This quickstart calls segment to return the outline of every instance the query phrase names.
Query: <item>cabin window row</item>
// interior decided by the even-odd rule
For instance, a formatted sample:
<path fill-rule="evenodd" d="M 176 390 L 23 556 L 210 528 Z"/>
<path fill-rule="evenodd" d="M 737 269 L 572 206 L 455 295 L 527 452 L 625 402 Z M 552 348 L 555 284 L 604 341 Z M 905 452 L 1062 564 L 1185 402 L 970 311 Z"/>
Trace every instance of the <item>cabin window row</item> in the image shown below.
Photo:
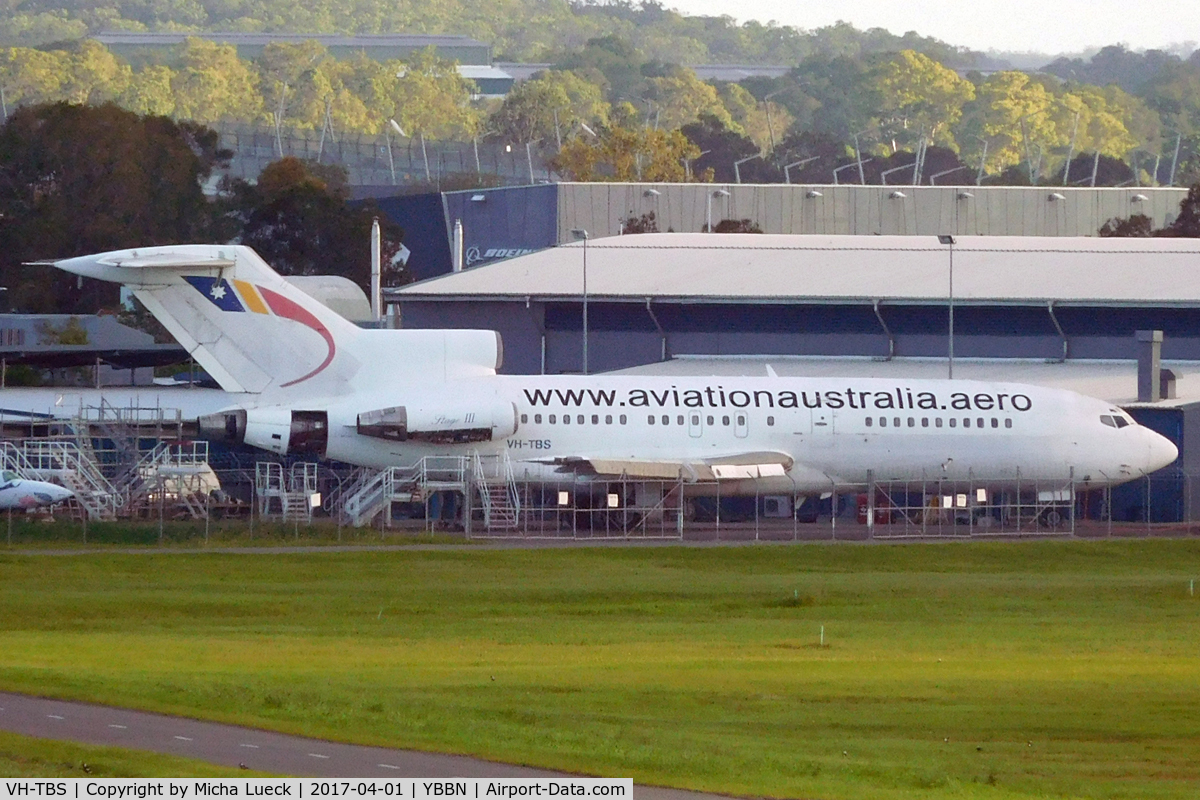
<path fill-rule="evenodd" d="M 583 425 L 589 423 L 588 415 L 579 414 L 573 417 L 569 414 L 561 414 L 561 423 L 559 415 L 549 414 L 546 419 L 548 424 L 574 424 Z M 590 423 L 595 426 L 600 424 L 601 416 L 593 413 L 590 417 Z M 604 415 L 603 424 L 610 425 L 614 424 L 614 415 Z M 619 424 L 624 425 L 628 422 L 627 415 L 622 414 L 616 418 Z M 534 424 L 543 424 L 543 414 L 534 414 Z M 521 414 L 521 424 L 527 424 L 529 420 L 529 414 Z"/>
<path fill-rule="evenodd" d="M 941 417 L 932 418 L 922 417 L 920 421 L 920 427 L 927 428 L 931 426 L 941 428 L 946 424 L 951 428 L 959 427 L 959 418 L 951 417 L 944 421 Z M 965 417 L 960 420 L 962 428 L 984 428 L 989 427 L 989 418 L 979 417 L 975 418 Z M 891 417 L 879 416 L 878 421 L 878 427 L 904 427 L 904 419 L 900 417 Z M 876 417 L 865 417 L 865 427 L 873 427 L 876 423 Z M 990 417 L 990 428 L 997 428 L 1001 427 L 999 418 Z M 907 417 L 907 427 L 912 428 L 918 425 L 917 418 Z M 1004 418 L 1003 423 L 1003 428 L 1013 428 L 1012 418 Z"/>
<path fill-rule="evenodd" d="M 579 414 L 573 417 L 569 414 L 550 414 L 545 416 L 547 424 L 574 424 L 583 425 L 588 423 L 589 419 L 588 415 Z M 680 426 L 687 424 L 685 415 L 674 416 L 665 414 L 660 417 L 653 415 L 647 415 L 647 424 L 652 425 L 661 424 L 665 426 L 673 424 Z M 720 419 L 720 425 L 728 427 L 732 422 L 730 415 L 722 415 Z M 614 415 L 603 415 L 603 424 L 610 425 L 614 424 Z M 592 414 L 589 421 L 593 425 L 600 425 L 601 415 Z M 709 414 L 706 418 L 707 426 L 712 427 L 716 425 L 717 418 Z M 533 414 L 533 424 L 543 424 L 543 414 Z M 747 424 L 746 416 L 738 414 L 736 424 L 740 426 Z M 616 418 L 619 424 L 626 425 L 628 421 L 627 415 L 621 414 Z M 770 415 L 765 418 L 767 426 L 774 427 L 775 417 Z M 529 415 L 524 412 L 520 418 L 521 424 L 529 424 Z M 694 414 L 691 424 L 698 426 L 701 419 Z"/>

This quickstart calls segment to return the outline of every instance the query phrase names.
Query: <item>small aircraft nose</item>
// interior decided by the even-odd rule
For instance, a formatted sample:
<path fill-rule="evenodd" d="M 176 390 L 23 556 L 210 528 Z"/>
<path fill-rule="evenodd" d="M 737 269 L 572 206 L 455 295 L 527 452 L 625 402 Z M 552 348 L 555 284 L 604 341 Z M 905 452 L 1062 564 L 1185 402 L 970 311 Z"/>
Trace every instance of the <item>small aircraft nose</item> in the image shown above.
<path fill-rule="evenodd" d="M 1175 461 L 1178 457 L 1179 452 L 1175 444 L 1165 437 L 1152 431 L 1147 431 L 1150 437 L 1148 458 L 1149 464 L 1147 472 L 1151 472 L 1167 466 Z"/>
<path fill-rule="evenodd" d="M 53 503 L 61 502 L 74 496 L 74 492 L 63 487 L 55 487 L 51 495 L 53 498 Z"/>

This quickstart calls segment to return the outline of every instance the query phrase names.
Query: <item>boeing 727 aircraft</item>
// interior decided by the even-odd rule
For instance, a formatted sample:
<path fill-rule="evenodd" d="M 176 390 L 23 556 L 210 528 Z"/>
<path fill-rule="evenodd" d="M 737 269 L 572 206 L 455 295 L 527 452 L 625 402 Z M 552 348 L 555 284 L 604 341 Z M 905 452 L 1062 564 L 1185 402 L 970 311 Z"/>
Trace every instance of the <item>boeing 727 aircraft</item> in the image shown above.
<path fill-rule="evenodd" d="M 125 284 L 227 392 L 240 393 L 237 405 L 200 421 L 207 435 L 248 444 L 278 454 L 301 454 L 379 468 L 411 465 L 425 455 L 509 454 L 517 475 L 549 483 L 592 476 L 600 483 L 618 476 L 720 481 L 722 494 L 812 493 L 874 481 L 972 481 L 977 485 L 1072 480 L 1091 487 L 1119 484 L 1166 466 L 1177 458 L 1175 445 L 1107 403 L 1075 393 L 1026 385 L 964 381 L 801 378 L 667 378 L 610 376 L 507 376 L 497 374 L 503 352 L 497 333 L 477 330 L 370 330 L 358 328 L 283 280 L 252 250 L 243 246 L 192 245 L 135 249 L 49 262 L 74 274 Z"/>

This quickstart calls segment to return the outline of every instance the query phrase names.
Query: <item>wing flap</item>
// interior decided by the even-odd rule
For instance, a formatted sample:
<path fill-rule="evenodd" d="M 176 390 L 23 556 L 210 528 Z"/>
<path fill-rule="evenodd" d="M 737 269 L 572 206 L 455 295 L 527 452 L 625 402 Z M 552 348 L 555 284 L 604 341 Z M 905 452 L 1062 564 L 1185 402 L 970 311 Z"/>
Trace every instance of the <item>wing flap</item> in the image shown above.
<path fill-rule="evenodd" d="M 720 480 L 745 480 L 774 477 L 784 477 L 794 464 L 792 457 L 785 453 L 768 451 L 733 454 L 703 460 L 643 459 L 625 459 L 581 457 L 568 459 L 558 459 L 554 462 L 604 476 L 624 476 L 628 478 L 667 479 L 677 479 L 681 477 L 688 482 Z"/>

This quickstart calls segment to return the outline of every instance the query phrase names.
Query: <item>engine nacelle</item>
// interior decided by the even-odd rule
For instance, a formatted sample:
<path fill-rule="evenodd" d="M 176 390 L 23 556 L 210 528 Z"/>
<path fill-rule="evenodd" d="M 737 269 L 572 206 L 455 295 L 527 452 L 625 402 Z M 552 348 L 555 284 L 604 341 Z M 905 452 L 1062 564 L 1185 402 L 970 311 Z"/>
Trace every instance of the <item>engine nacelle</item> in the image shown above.
<path fill-rule="evenodd" d="M 198 421 L 200 438 L 232 445 L 245 444 L 282 455 L 287 453 L 323 457 L 328 444 L 328 416 L 326 411 L 298 410 L 277 406 L 271 407 L 229 410 L 201 417 Z"/>
<path fill-rule="evenodd" d="M 357 414 L 356 429 L 360 435 L 395 441 L 419 441 L 440 444 L 454 444 L 487 441 L 505 438 L 515 433 L 518 426 L 518 412 L 514 403 L 497 399 L 491 402 L 469 403 L 431 399 Z"/>

